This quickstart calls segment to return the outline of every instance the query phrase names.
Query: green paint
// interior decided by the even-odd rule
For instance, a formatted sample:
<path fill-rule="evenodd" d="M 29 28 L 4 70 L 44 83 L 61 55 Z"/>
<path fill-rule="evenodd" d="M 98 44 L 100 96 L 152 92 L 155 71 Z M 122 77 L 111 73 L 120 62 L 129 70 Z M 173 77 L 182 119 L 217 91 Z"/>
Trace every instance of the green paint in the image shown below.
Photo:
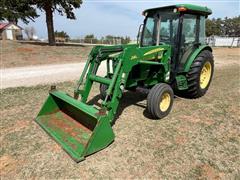
<path fill-rule="evenodd" d="M 107 121 L 102 117 L 97 115 L 98 110 L 93 107 L 80 102 L 67 95 L 59 91 L 55 91 L 51 92 L 47 100 L 42 109 L 35 120 L 50 136 L 60 144 L 63 148 L 74 160 L 78 162 L 84 159 L 86 156 L 104 148 L 105 147 L 114 140 L 114 135 L 111 127 L 109 121 Z M 99 132 L 103 134 L 96 138 L 96 132 L 98 135 Z M 99 137 L 102 137 L 102 141 L 98 141 Z M 46 108 L 49 111 L 45 111 Z"/>
<path fill-rule="evenodd" d="M 212 14 L 212 10 L 207 7 L 203 6 L 201 6 L 190 4 L 176 4 L 176 5 L 161 7 L 148 9 L 143 12 L 143 14 L 144 14 L 151 11 L 152 12 L 154 12 L 160 10 L 160 11 L 163 10 L 170 9 L 172 10 L 176 8 L 183 7 L 184 7 L 189 11 L 193 13 L 200 14 L 208 16 L 208 15 Z"/>
<path fill-rule="evenodd" d="M 188 89 L 188 85 L 187 81 L 186 76 L 182 75 L 178 75 L 177 77 L 176 75 L 176 78 L 178 90 L 184 90 Z"/>
<path fill-rule="evenodd" d="M 213 51 L 212 50 L 212 48 L 210 46 L 206 45 L 201 45 L 203 46 L 199 46 L 191 55 L 188 59 L 188 60 L 184 66 L 184 72 L 188 72 L 189 71 L 191 66 L 193 62 L 196 58 L 202 51 L 206 49 L 207 50 Z"/>
<path fill-rule="evenodd" d="M 212 14 L 212 10 L 205 6 L 201 6 L 190 4 L 177 4 L 176 7 L 184 7 L 188 9 L 189 10 L 201 13 L 208 15 Z"/>

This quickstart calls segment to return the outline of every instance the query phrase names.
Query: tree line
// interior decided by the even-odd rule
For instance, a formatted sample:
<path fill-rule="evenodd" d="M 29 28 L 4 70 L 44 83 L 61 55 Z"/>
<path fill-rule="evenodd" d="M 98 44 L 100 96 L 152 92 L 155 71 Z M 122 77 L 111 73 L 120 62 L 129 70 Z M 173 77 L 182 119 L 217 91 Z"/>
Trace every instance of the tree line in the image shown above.
<path fill-rule="evenodd" d="M 240 16 L 238 16 L 236 17 L 230 18 L 226 17 L 223 19 L 219 18 L 215 19 L 216 18 L 211 19 L 207 19 L 206 22 L 206 36 L 208 37 L 213 35 L 220 36 L 238 37 L 240 37 Z"/>
<path fill-rule="evenodd" d="M 117 36 L 109 35 L 99 38 L 97 37 L 93 34 L 86 35 L 83 39 L 74 39 L 70 38 L 70 36 L 66 33 L 68 32 L 62 31 L 54 31 L 55 37 L 66 39 L 64 40 L 66 41 L 79 43 L 81 42 L 93 44 L 127 44 L 131 42 L 131 38 L 128 36 L 122 37 L 124 36 Z"/>
<path fill-rule="evenodd" d="M 126 36 L 127 37 L 118 36 L 108 35 L 104 37 L 98 38 L 93 35 L 95 34 L 89 34 L 91 35 L 86 35 L 84 38 L 84 43 L 101 44 L 126 44 L 130 43 L 131 39 L 130 37 Z"/>

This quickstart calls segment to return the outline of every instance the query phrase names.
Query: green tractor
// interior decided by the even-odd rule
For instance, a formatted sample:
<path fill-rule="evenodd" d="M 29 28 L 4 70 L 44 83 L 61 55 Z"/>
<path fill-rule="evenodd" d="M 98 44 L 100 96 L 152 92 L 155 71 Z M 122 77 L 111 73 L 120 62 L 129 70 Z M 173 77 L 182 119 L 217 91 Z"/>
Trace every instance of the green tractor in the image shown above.
<path fill-rule="evenodd" d="M 174 94 L 188 98 L 198 98 L 204 95 L 208 89 L 213 75 L 214 65 L 212 51 L 211 47 L 205 44 L 205 19 L 212 13 L 210 8 L 187 4 L 180 4 L 171 6 L 149 9 L 144 11 L 143 14 L 145 16 L 144 23 L 139 30 L 138 42 L 134 44 L 111 46 L 95 46 L 90 53 L 84 69 L 75 89 L 73 97 L 52 86 L 48 98 L 36 118 L 36 122 L 51 136 L 55 139 L 74 160 L 78 162 L 84 160 L 86 156 L 101 150 L 111 144 L 114 140 L 114 134 L 112 128 L 115 116 L 117 112 L 120 100 L 126 90 L 133 90 L 140 87 L 148 90 L 147 103 L 147 109 L 152 118 L 159 119 L 166 117 L 172 109 L 174 98 Z M 94 82 L 99 83 L 102 100 L 99 106 L 93 105 L 89 102 L 89 94 Z M 106 72 L 105 76 L 98 76 L 98 68 L 103 62 L 106 66 Z"/>

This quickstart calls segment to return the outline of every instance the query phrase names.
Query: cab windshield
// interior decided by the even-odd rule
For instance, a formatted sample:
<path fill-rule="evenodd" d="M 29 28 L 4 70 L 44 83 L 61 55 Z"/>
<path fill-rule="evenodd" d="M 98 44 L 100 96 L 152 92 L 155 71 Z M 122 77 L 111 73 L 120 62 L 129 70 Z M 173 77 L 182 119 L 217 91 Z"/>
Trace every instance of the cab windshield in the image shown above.
<path fill-rule="evenodd" d="M 149 15 L 145 20 L 145 24 L 143 29 L 142 38 L 141 42 L 142 46 L 152 46 L 164 44 L 170 44 L 174 45 L 174 43 L 176 40 L 177 32 L 179 21 L 179 15 L 172 12 L 161 12 L 163 13 L 158 13 L 153 15 Z"/>

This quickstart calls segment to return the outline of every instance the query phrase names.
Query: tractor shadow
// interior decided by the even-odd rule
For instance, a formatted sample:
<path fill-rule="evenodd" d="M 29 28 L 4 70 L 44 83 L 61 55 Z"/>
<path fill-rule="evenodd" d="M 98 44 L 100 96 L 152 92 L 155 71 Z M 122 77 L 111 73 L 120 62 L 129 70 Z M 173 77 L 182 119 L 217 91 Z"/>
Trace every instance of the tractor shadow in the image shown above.
<path fill-rule="evenodd" d="M 142 101 L 147 99 L 147 94 L 145 93 L 140 92 L 136 91 L 135 92 L 131 91 L 126 91 L 128 92 L 124 92 L 122 99 L 121 98 L 120 103 L 117 112 L 113 121 L 112 125 L 114 125 L 118 118 L 120 117 L 124 110 L 126 108 L 133 105 L 140 107 L 143 109 L 143 115 L 147 118 L 153 120 L 153 119 L 146 109 L 146 104 L 144 103 L 139 103 Z M 100 105 L 99 101 L 101 98 L 101 96 L 99 95 L 97 95 L 94 97 L 89 101 L 88 102 L 89 105 L 96 105 L 100 107 L 101 103 Z"/>

